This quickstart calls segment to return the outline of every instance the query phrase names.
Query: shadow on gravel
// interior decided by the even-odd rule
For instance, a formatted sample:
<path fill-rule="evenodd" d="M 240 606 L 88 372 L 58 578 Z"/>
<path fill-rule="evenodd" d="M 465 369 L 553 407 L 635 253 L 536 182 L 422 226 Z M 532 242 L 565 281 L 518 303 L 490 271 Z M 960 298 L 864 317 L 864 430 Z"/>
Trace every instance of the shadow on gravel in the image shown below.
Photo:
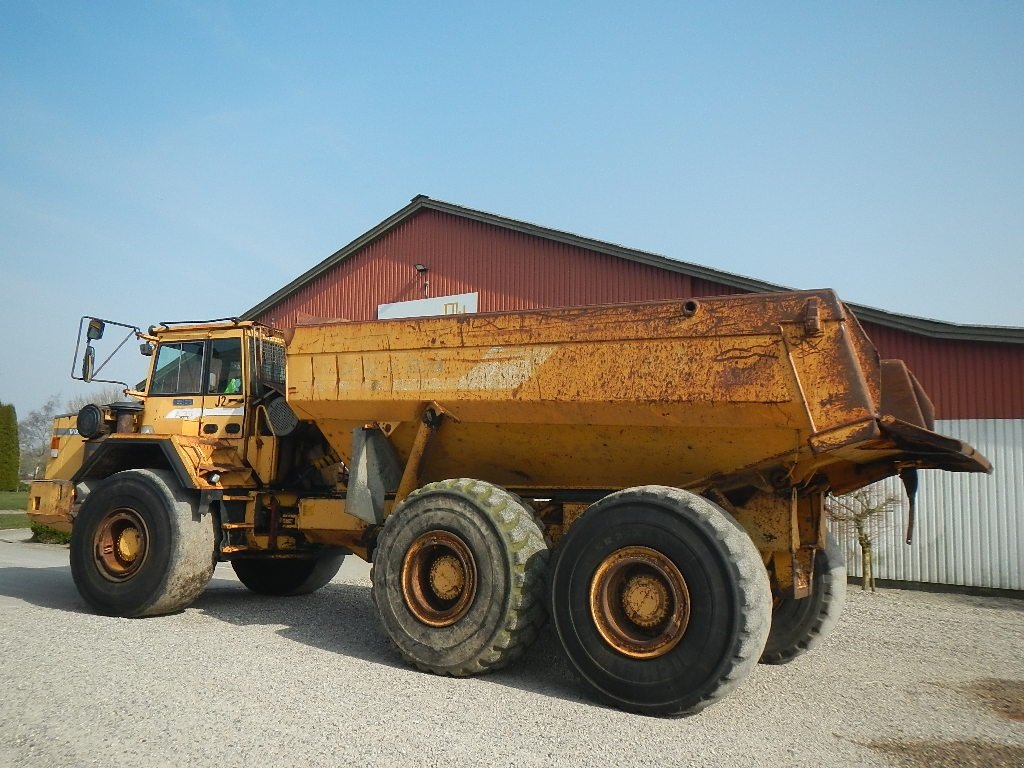
<path fill-rule="evenodd" d="M 253 594 L 236 581 L 214 578 L 204 592 L 189 608 L 226 623 L 238 626 L 275 626 L 279 635 L 310 647 L 399 669 L 410 668 L 387 638 L 378 622 L 368 586 L 333 583 L 310 595 L 287 598 L 273 598 Z M 517 689 L 561 700 L 592 703 L 584 694 L 584 688 L 575 678 L 550 626 L 545 626 L 535 644 L 508 668 L 475 679 L 481 682 Z M 77 613 L 90 613 L 74 586 L 69 565 L 52 567 L 0 567 L 0 596 L 17 599 L 41 607 Z"/>
<path fill-rule="evenodd" d="M 974 608 L 983 608 L 1004 611 L 1024 612 L 1024 600 L 1014 597 L 980 596 L 956 594 L 951 596 L 955 601 Z"/>
<path fill-rule="evenodd" d="M 286 598 L 272 598 L 253 594 L 236 582 L 214 580 L 192 607 L 213 618 L 239 626 L 279 625 L 278 635 L 317 649 L 399 669 L 410 669 L 379 626 L 369 586 L 333 583 L 310 595 Z M 547 625 L 533 646 L 509 667 L 474 679 L 483 682 L 522 690 L 562 700 L 587 702 L 581 684 L 576 682 L 553 632 Z"/>
<path fill-rule="evenodd" d="M 11 567 L 0 567 L 0 595 L 21 600 L 41 607 L 80 612 L 85 611 L 85 606 L 78 594 L 72 578 L 69 566 L 41 567 Z"/>
<path fill-rule="evenodd" d="M 403 666 L 391 653 L 387 640 L 378 629 L 368 587 L 344 584 L 331 584 L 310 595 L 291 597 L 268 597 L 254 594 L 237 583 L 215 580 L 191 607 L 211 617 L 237 626 L 277 626 L 278 635 L 319 649 L 397 667 Z"/>

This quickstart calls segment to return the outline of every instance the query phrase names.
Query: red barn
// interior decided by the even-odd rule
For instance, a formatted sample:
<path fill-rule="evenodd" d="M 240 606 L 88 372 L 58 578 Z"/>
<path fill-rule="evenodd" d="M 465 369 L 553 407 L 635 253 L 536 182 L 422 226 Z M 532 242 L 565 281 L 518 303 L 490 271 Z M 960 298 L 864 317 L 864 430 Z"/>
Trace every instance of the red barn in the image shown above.
<path fill-rule="evenodd" d="M 419 196 L 409 204 L 246 312 L 244 317 L 284 328 L 310 317 L 359 320 L 458 311 L 486 312 L 785 290 L 780 286 Z M 920 489 L 918 540 L 912 548 L 901 544 L 901 522 L 893 519 L 878 532 L 882 543 L 876 570 L 878 578 L 1018 590 L 1024 587 L 1024 328 L 962 325 L 918 318 L 849 304 L 884 358 L 903 358 L 935 402 L 938 431 L 969 441 L 991 459 L 997 470 L 992 477 L 924 473 Z"/>

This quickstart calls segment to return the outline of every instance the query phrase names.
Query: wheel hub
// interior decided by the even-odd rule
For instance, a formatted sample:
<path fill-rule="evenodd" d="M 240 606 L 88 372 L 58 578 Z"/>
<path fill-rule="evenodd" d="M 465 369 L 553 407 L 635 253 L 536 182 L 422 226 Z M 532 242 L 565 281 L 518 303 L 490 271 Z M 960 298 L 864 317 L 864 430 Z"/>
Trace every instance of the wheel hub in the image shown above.
<path fill-rule="evenodd" d="M 113 510 L 107 514 L 97 527 L 93 545 L 94 560 L 100 574 L 112 581 L 125 581 L 134 576 L 144 563 L 148 552 L 148 529 L 143 519 L 135 510 L 125 508 Z"/>
<path fill-rule="evenodd" d="M 141 550 L 142 540 L 140 533 L 135 527 L 128 527 L 119 536 L 117 540 L 117 546 L 118 556 L 122 561 L 130 563 L 135 560 Z"/>
<path fill-rule="evenodd" d="M 403 559 L 401 574 L 402 593 L 406 607 L 417 620 L 431 627 L 443 627 L 453 625 L 469 611 L 476 593 L 476 569 L 474 557 L 467 544 L 455 534 L 445 530 L 434 530 L 421 535 L 410 545 Z"/>
<path fill-rule="evenodd" d="M 430 574 L 430 585 L 435 595 L 442 600 L 451 600 L 456 598 L 465 586 L 465 574 L 462 566 L 458 559 L 451 555 L 442 555 L 435 560 L 431 567 Z"/>
<path fill-rule="evenodd" d="M 595 625 L 605 642 L 614 650 L 630 658 L 643 659 L 656 658 L 671 651 L 685 634 L 690 615 L 690 600 L 686 583 L 679 569 L 665 554 L 648 547 L 630 546 L 611 552 L 598 566 L 591 581 L 589 607 Z"/>
<path fill-rule="evenodd" d="M 669 609 L 669 593 L 664 583 L 649 575 L 641 574 L 632 577 L 627 581 L 623 589 L 622 602 L 623 609 L 628 619 L 639 626 L 647 628 L 655 626 L 665 618 Z"/>

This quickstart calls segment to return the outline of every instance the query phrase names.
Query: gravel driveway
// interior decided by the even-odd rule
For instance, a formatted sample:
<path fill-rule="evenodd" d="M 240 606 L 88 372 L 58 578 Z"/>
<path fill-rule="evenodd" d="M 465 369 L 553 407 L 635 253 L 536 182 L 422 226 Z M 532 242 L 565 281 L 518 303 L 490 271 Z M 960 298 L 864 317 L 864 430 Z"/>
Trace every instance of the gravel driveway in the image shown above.
<path fill-rule="evenodd" d="M 327 588 L 299 598 L 261 598 L 246 591 L 223 564 L 201 599 L 181 614 L 135 621 L 88 614 L 71 581 L 66 548 L 17 542 L 19 534 L 0 531 L 0 754 L 1 766 L 162 765 L 258 766 L 431 765 L 731 766 L 1024 766 L 1024 601 L 892 590 L 867 595 L 852 586 L 846 614 L 823 648 L 782 667 L 759 666 L 736 693 L 694 717 L 671 720 L 637 716 L 595 705 L 574 680 L 550 631 L 512 668 L 481 678 L 455 680 L 418 673 L 403 664 L 377 625 L 371 602 L 367 566 L 353 559 Z"/>

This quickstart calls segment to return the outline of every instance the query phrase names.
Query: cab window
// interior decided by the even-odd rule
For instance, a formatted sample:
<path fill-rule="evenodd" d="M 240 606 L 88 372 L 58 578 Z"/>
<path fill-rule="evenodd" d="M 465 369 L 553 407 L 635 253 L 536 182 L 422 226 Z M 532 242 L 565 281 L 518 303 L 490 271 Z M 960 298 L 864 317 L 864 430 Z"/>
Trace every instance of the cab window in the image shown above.
<path fill-rule="evenodd" d="M 161 343 L 157 356 L 149 394 L 157 395 L 200 394 L 204 347 L 203 342 Z"/>
<path fill-rule="evenodd" d="M 206 394 L 242 394 L 242 374 L 241 341 L 238 337 L 230 339 L 216 339 L 211 342 L 210 365 Z"/>

